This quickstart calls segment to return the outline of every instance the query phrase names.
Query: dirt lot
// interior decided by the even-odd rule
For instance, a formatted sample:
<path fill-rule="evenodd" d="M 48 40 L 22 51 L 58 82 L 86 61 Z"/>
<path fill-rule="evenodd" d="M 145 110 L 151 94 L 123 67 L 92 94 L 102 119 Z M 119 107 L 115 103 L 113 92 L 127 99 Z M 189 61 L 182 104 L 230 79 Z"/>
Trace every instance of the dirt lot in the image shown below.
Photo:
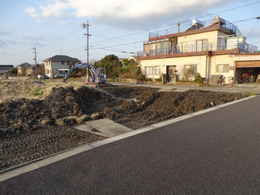
<path fill-rule="evenodd" d="M 137 101 L 125 101 L 120 105 L 116 107 L 112 108 L 106 110 L 106 116 L 111 119 L 128 127 L 134 129 L 140 128 L 145 126 L 169 119 L 178 117 L 186 114 L 195 112 L 215 106 L 221 104 L 236 100 L 245 96 L 241 94 L 221 93 L 215 92 L 191 90 L 186 92 L 158 92 L 148 91 L 136 97 Z"/>
<path fill-rule="evenodd" d="M 0 144 L 0 171 L 7 168 L 21 164 L 25 162 L 36 160 L 40 158 L 66 150 L 77 146 L 81 144 L 88 143 L 99 140 L 104 139 L 103 137 L 98 136 L 84 132 L 77 131 L 71 128 L 61 127 L 47 127 L 49 128 L 40 129 L 27 133 L 17 136 L 2 138 Z"/>
<path fill-rule="evenodd" d="M 72 86 L 77 89 L 78 88 L 85 85 L 84 80 L 85 79 L 70 79 L 68 82 L 64 83 L 61 79 L 49 80 L 41 80 L 41 81 L 28 78 L 21 78 L 17 77 L 17 78 L 6 80 L 0 79 L 0 103 L 8 100 L 12 100 L 21 98 L 36 99 L 43 99 L 51 93 L 52 89 L 52 88 L 56 87 L 72 87 Z"/>
<path fill-rule="evenodd" d="M 89 120 L 94 120 L 104 118 L 109 118 L 130 128 L 135 129 L 165 120 L 211 107 L 231 101 L 242 98 L 242 94 L 223 93 L 204 91 L 170 92 L 158 92 L 158 89 L 139 87 L 113 86 L 104 87 L 96 89 L 87 87 L 82 84 L 77 83 L 75 88 L 70 87 L 72 83 L 63 84 L 62 82 L 47 84 L 45 81 L 44 84 L 33 81 L 30 84 L 26 81 L 27 88 L 23 86 L 25 91 L 32 84 L 31 88 L 40 89 L 44 91 L 43 95 L 36 98 L 25 99 L 26 96 L 20 95 L 21 99 L 12 97 L 0 104 L 0 170 L 30 160 L 32 160 L 70 148 L 82 143 L 87 143 L 104 138 L 74 130 L 73 126 Z"/>

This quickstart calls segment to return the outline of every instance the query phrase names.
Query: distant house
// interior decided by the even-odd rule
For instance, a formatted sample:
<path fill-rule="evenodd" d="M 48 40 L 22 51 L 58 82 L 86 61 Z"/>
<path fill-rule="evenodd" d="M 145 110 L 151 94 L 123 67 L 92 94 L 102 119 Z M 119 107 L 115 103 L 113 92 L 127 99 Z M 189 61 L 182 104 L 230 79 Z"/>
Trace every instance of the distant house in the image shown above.
<path fill-rule="evenodd" d="M 44 75 L 45 73 L 44 64 L 36 64 L 38 65 L 34 65 L 33 68 L 33 72 L 35 76 L 40 75 Z"/>
<path fill-rule="evenodd" d="M 23 63 L 23 64 L 17 66 L 17 75 L 20 76 L 32 76 L 33 74 L 33 66 L 31 64 L 27 63 Z"/>
<path fill-rule="evenodd" d="M 162 32 L 150 33 L 148 39 L 143 46 L 143 51 L 138 53 L 137 60 L 142 71 L 146 78 L 153 79 L 158 79 L 166 77 L 166 81 L 169 83 L 174 83 L 179 80 L 188 81 L 194 81 L 197 75 L 199 75 L 211 83 L 216 84 L 223 76 L 225 83 L 241 83 L 255 81 L 260 77 L 260 54 L 256 46 L 249 44 L 246 39 L 235 25 L 220 17 L 216 17 L 206 25 L 196 20 L 192 21 L 192 26 L 182 32 L 172 33 L 167 32 L 163 33 Z"/>
<path fill-rule="evenodd" d="M 12 65 L 0 65 L 0 75 L 3 74 L 7 73 L 13 69 L 15 67 Z"/>
<path fill-rule="evenodd" d="M 57 77 L 66 71 L 67 71 L 76 64 L 81 62 L 80 61 L 80 60 L 76 58 L 71 57 L 64 55 L 55 55 L 55 56 L 48 58 L 47 59 L 42 62 L 44 62 L 44 66 L 45 74 L 46 75 L 51 78 Z"/>

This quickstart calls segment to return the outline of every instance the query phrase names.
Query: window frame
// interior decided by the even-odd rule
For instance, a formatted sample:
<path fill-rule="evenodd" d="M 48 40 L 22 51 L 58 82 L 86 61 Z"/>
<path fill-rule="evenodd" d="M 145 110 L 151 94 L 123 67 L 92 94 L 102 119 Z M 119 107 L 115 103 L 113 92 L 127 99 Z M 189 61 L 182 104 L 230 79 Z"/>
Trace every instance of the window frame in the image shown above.
<path fill-rule="evenodd" d="M 230 71 L 230 64 L 217 64 L 216 67 L 216 73 L 229 73 Z M 220 66 L 223 66 L 222 70 L 220 72 Z"/>

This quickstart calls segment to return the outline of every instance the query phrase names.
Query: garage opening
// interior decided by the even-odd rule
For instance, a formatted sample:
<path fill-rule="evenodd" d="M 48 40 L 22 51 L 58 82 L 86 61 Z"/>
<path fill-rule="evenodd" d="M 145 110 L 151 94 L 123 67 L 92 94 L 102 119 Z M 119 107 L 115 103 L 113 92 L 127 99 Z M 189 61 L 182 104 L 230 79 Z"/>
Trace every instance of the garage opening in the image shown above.
<path fill-rule="evenodd" d="M 236 62 L 236 79 L 237 83 L 254 83 L 260 81 L 260 61 L 238 61 L 240 62 Z"/>

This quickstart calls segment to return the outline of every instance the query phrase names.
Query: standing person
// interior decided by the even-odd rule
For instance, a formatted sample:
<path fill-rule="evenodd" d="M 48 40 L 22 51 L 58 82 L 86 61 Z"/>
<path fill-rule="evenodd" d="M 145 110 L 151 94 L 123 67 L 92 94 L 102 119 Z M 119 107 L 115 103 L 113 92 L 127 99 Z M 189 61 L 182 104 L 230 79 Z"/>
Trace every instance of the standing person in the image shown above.
<path fill-rule="evenodd" d="M 220 75 L 219 79 L 218 80 L 218 85 L 222 87 L 224 84 L 225 79 L 223 75 Z"/>
<path fill-rule="evenodd" d="M 69 75 L 67 71 L 65 71 L 64 74 L 64 78 L 63 82 L 66 82 L 68 79 Z"/>

